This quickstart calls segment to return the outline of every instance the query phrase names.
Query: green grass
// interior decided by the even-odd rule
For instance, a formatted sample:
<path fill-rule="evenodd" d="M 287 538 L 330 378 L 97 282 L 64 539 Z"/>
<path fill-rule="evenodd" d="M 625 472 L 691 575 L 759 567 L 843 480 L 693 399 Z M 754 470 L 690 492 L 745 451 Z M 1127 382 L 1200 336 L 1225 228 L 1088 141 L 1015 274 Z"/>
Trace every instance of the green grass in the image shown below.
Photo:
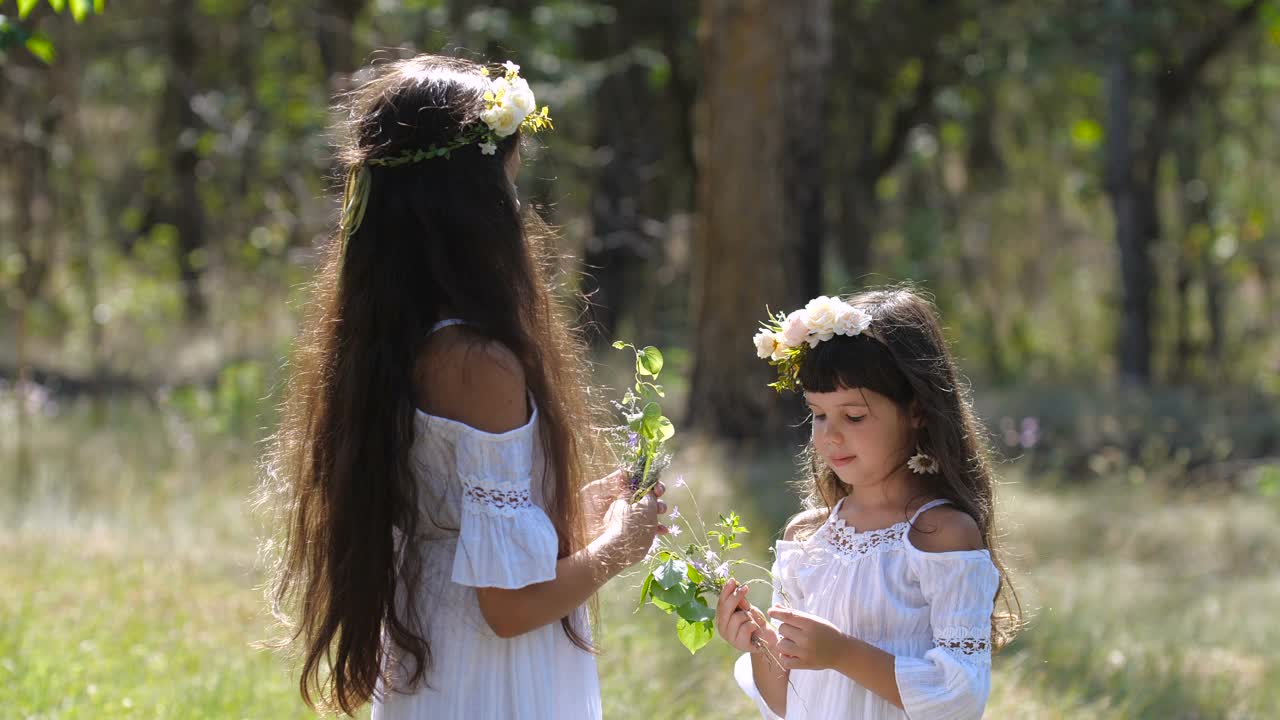
<path fill-rule="evenodd" d="M 117 401 L 97 408 L 77 403 L 36 419 L 28 431 L 30 472 L 17 478 L 12 394 L 0 404 L 0 585 L 0 715 L 22 718 L 281 718 L 309 716 L 296 695 L 296 675 L 278 658 L 251 646 L 268 635 L 255 538 L 259 531 L 245 501 L 255 481 L 256 444 L 215 432 L 165 407 Z M 1272 610 L 1280 605 L 1280 580 L 1267 559 L 1280 556 L 1280 510 L 1272 499 L 1230 494 L 1169 495 L 1153 487 L 1117 483 L 1067 491 L 1040 489 L 1026 481 L 1001 488 L 1009 548 L 1031 626 L 996 662 L 989 717 L 1038 718 L 1261 718 L 1280 716 L 1280 628 Z M 606 718 L 750 717 L 753 710 L 734 684 L 729 670 L 735 654 L 717 641 L 692 658 L 676 640 L 671 619 L 648 607 L 635 614 L 635 577 L 616 580 L 601 593 L 600 668 Z M 766 548 L 795 504 L 787 489 L 791 459 L 775 453 L 729 455 L 697 445 L 684 451 L 668 478 L 682 472 L 697 491 L 704 515 L 733 508 L 752 529 L 750 555 L 767 564 Z M 674 490 L 670 499 L 691 515 L 692 506 Z"/>

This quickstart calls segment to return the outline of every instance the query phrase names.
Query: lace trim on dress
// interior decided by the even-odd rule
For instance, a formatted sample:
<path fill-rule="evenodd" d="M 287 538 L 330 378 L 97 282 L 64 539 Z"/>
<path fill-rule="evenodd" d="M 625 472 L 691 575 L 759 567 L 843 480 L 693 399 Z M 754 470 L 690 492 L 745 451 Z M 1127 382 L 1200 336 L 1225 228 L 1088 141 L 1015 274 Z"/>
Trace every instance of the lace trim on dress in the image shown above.
<path fill-rule="evenodd" d="M 533 507 L 529 488 L 495 488 L 464 480 L 463 497 L 463 504 L 476 511 L 492 515 L 511 516 L 523 509 Z"/>
<path fill-rule="evenodd" d="M 934 642 L 936 647 L 944 649 L 961 661 L 972 664 L 990 661 L 991 646 L 989 628 L 984 631 L 975 628 L 961 627 L 949 627 L 935 633 Z"/>
<path fill-rule="evenodd" d="M 884 529 L 861 532 L 857 532 L 847 526 L 842 519 L 836 518 L 825 527 L 822 532 L 826 540 L 838 554 L 847 557 L 860 557 L 874 553 L 887 551 L 904 547 L 903 539 L 909 527 L 906 523 L 899 523 Z"/>

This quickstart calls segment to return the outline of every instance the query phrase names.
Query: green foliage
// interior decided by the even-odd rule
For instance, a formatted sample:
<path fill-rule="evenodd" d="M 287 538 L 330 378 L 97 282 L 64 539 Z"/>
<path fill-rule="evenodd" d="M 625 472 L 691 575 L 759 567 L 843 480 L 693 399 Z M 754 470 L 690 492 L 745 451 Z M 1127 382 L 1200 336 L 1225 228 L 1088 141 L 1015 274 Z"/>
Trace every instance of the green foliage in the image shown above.
<path fill-rule="evenodd" d="M 624 466 L 631 471 L 634 494 L 633 499 L 638 500 L 650 491 L 657 481 L 657 474 L 670 458 L 663 448 L 675 436 L 675 426 L 664 414 L 658 400 L 665 397 L 664 387 L 656 383 L 664 365 L 663 355 L 657 347 L 649 346 L 639 349 L 628 343 L 617 341 L 612 346 L 620 350 L 630 348 L 635 356 L 634 384 L 616 404 L 624 417 L 627 439 L 621 451 Z"/>
<path fill-rule="evenodd" d="M 749 532 L 735 512 L 720 516 L 718 525 L 706 531 L 691 490 L 688 491 L 695 508 L 693 519 L 698 525 L 702 535 L 694 542 L 682 545 L 677 539 L 682 532 L 680 523 L 693 534 L 693 523 L 673 509 L 671 534 L 658 536 L 646 560 L 649 571 L 640 585 L 639 606 L 651 605 L 668 614 L 677 616 L 676 633 L 679 640 L 692 655 L 707 645 L 714 635 L 715 603 L 734 566 L 751 564 L 743 559 L 726 559 L 729 552 L 742 547 L 736 538 Z M 682 479 L 678 485 L 688 488 Z"/>

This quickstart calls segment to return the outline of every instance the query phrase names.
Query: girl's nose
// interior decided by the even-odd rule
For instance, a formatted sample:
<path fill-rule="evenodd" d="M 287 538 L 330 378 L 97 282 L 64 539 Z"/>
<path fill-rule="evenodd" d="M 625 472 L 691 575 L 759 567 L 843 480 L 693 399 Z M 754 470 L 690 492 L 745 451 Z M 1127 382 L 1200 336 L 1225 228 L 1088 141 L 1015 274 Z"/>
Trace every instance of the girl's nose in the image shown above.
<path fill-rule="evenodd" d="M 838 445 L 842 444 L 842 439 L 839 433 L 832 429 L 829 424 L 822 429 L 820 437 L 818 438 L 821 443 L 828 445 Z"/>

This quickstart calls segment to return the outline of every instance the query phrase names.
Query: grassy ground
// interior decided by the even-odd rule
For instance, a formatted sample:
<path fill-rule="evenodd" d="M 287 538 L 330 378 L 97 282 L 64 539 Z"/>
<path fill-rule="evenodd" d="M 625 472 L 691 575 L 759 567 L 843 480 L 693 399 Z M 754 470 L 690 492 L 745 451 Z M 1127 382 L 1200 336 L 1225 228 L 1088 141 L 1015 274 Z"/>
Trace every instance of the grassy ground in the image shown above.
<path fill-rule="evenodd" d="M 244 501 L 254 482 L 254 443 L 229 439 L 181 416 L 130 403 L 45 409 L 27 430 L 32 464 L 19 478 L 12 394 L 0 400 L 0 664 L 0 716 L 23 718 L 179 717 L 184 718 L 280 718 L 309 716 L 297 697 L 294 676 L 278 659 L 251 646 L 267 634 L 256 563 L 256 527 Z M 989 716 L 1019 718 L 1280 718 L 1280 629 L 1273 612 L 1280 604 L 1280 579 L 1268 559 L 1280 556 L 1280 510 L 1275 501 L 1240 495 L 1167 495 L 1152 487 L 1117 483 L 1067 491 L 1040 488 L 1010 467 L 1002 494 L 1008 539 L 1031 627 L 996 661 Z M 677 643 L 670 620 L 649 607 L 634 615 L 634 577 L 612 583 L 601 595 L 601 670 L 606 718 L 747 718 L 752 711 L 729 675 L 733 654 L 717 641 L 693 658 Z M 791 462 L 780 454 L 724 456 L 708 448 L 692 448 L 674 466 L 696 490 L 704 513 L 734 508 L 754 531 L 749 549 L 757 561 L 768 562 L 765 548 L 795 503 L 785 488 Z M 687 515 L 692 507 L 674 491 L 671 498 Z"/>

